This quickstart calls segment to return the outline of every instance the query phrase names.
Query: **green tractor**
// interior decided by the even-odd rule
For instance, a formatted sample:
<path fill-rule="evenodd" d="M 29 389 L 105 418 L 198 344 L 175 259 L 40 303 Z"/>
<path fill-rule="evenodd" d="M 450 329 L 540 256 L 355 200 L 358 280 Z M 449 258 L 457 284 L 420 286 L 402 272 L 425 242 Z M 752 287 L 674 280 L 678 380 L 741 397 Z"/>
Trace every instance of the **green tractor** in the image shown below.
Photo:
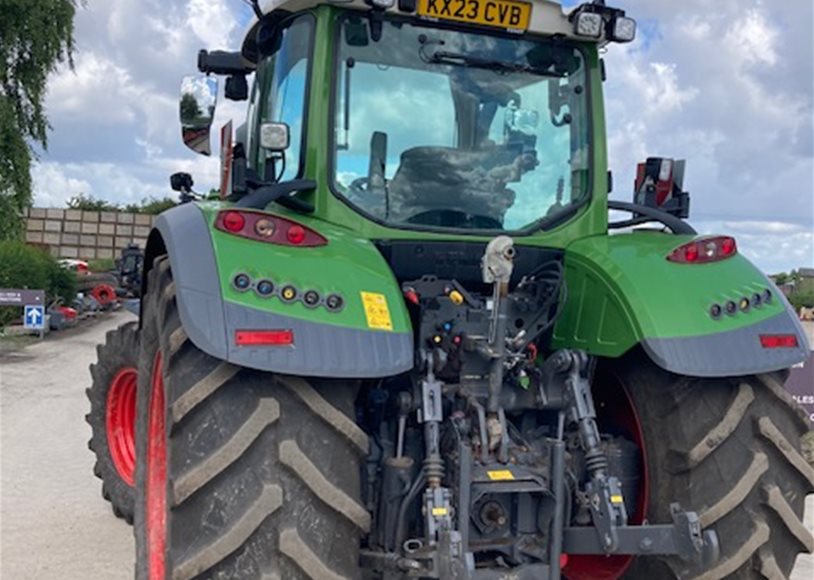
<path fill-rule="evenodd" d="M 682 187 L 683 163 L 651 158 L 639 167 L 634 203 L 611 202 L 602 91 L 605 45 L 633 40 L 636 21 L 598 0 L 567 11 L 547 0 L 272 0 L 252 3 L 256 16 L 238 52 L 200 52 L 198 66 L 204 76 L 184 79 L 180 106 L 184 140 L 193 150 L 208 154 L 218 75 L 226 77 L 225 97 L 249 102 L 245 125 L 222 130 L 222 201 L 185 203 L 160 215 L 146 245 L 138 337 L 138 355 L 120 364 L 137 371 L 136 405 L 111 436 L 136 423 L 128 445 L 138 579 L 486 580 L 786 578 L 800 552 L 813 550 L 814 539 L 801 522 L 805 496 L 814 490 L 814 472 L 799 450 L 809 422 L 782 387 L 788 368 L 808 357 L 806 337 L 781 294 L 727 236 L 700 236 L 684 221 L 690 202 Z M 624 220 L 609 222 L 609 209 L 626 213 Z"/>

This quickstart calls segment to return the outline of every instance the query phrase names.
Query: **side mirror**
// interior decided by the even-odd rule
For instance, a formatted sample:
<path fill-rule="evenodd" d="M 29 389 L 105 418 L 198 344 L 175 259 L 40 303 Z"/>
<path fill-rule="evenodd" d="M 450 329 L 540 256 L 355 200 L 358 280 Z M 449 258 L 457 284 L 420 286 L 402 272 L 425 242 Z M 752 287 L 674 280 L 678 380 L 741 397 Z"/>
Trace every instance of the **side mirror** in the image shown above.
<path fill-rule="evenodd" d="M 182 129 L 182 135 L 185 145 L 197 153 L 209 156 L 211 152 L 210 141 L 210 130 L 214 117 L 216 105 L 218 84 L 216 79 L 206 76 L 188 77 L 182 79 L 180 105 L 180 118 Z"/>
<path fill-rule="evenodd" d="M 634 188 L 634 203 L 645 206 L 655 208 L 683 219 L 688 218 L 690 204 L 689 193 L 683 190 L 683 182 L 686 164 L 685 160 L 676 160 L 668 158 L 649 158 L 644 162 L 638 164 Z"/>
<path fill-rule="evenodd" d="M 260 127 L 260 146 L 264 149 L 271 152 L 278 153 L 287 150 L 290 144 L 290 127 L 285 123 L 263 123 Z"/>

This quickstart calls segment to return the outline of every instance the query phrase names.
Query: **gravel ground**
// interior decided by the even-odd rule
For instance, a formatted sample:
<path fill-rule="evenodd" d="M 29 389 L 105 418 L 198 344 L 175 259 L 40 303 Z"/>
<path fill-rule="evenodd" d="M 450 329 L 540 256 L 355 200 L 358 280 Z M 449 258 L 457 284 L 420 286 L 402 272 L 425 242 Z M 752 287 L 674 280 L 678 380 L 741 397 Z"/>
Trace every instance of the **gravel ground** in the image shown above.
<path fill-rule="evenodd" d="M 100 495 L 101 482 L 92 476 L 93 457 L 86 447 L 91 431 L 82 418 L 88 410 L 84 390 L 89 382 L 88 366 L 95 357 L 95 345 L 103 341 L 104 333 L 131 318 L 121 311 L 94 325 L 51 336 L 45 341 L 14 352 L 0 353 L 0 578 L 11 580 L 123 580 L 132 578 L 133 542 L 130 527 L 114 516 Z M 809 580 L 814 577 L 814 556 L 801 556 L 791 580 Z M 806 525 L 814 531 L 814 496 L 808 496 Z"/>
<path fill-rule="evenodd" d="M 133 578 L 132 566 L 134 550 L 131 528 L 113 515 L 108 504 L 101 499 L 101 482 L 92 475 L 93 457 L 86 447 L 91 430 L 83 418 L 88 410 L 84 391 L 90 380 L 88 366 L 95 358 L 95 345 L 103 341 L 105 333 L 133 315 L 122 312 L 113 314 L 91 326 L 51 335 L 43 342 L 0 356 L 0 578 L 11 580 L 123 580 Z"/>

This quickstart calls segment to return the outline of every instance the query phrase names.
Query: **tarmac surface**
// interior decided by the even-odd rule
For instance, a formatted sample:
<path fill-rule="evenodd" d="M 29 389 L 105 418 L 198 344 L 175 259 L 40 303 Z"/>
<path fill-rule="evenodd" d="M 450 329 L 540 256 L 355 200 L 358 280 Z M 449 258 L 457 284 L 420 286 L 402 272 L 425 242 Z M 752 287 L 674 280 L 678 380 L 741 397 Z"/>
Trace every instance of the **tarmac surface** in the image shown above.
<path fill-rule="evenodd" d="M 89 382 L 88 366 L 95 358 L 95 346 L 103 341 L 105 333 L 133 316 L 120 311 L 93 325 L 64 332 L 15 352 L 0 354 L 0 580 L 126 580 L 132 578 L 134 549 L 131 528 L 113 515 L 107 503 L 101 499 L 101 482 L 92 475 L 93 457 L 86 447 L 91 430 L 83 419 L 88 409 L 84 391 Z M 809 580 L 814 577 L 814 556 L 800 556 L 792 580 Z M 814 496 L 808 496 L 806 525 L 814 531 Z M 814 367 L 794 371 L 805 372 Z"/>

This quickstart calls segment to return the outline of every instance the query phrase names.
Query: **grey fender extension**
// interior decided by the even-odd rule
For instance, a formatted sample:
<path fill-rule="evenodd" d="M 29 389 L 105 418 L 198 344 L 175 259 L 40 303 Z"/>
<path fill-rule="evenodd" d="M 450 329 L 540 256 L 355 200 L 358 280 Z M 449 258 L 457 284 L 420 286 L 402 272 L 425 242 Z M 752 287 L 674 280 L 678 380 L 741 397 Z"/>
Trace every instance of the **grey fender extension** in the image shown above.
<path fill-rule="evenodd" d="M 344 378 L 385 377 L 408 371 L 413 365 L 412 334 L 371 331 L 327 325 L 259 310 L 223 300 L 210 232 L 203 213 L 195 204 L 184 204 L 160 215 L 154 226 L 162 236 L 170 258 L 182 326 L 194 345 L 211 356 L 245 367 L 287 374 Z M 238 329 L 286 329 L 294 332 L 294 345 L 290 347 L 257 347 L 235 346 L 233 336 Z"/>
<path fill-rule="evenodd" d="M 786 311 L 756 324 L 734 330 L 703 336 L 672 338 L 649 338 L 642 341 L 644 349 L 656 364 L 664 369 L 678 374 L 701 377 L 716 377 L 749 375 L 786 369 L 805 360 L 809 355 L 809 346 L 804 332 L 800 324 L 790 312 Z M 759 336 L 766 334 L 795 334 L 798 346 L 794 348 L 775 348 L 769 349 L 762 347 Z"/>

